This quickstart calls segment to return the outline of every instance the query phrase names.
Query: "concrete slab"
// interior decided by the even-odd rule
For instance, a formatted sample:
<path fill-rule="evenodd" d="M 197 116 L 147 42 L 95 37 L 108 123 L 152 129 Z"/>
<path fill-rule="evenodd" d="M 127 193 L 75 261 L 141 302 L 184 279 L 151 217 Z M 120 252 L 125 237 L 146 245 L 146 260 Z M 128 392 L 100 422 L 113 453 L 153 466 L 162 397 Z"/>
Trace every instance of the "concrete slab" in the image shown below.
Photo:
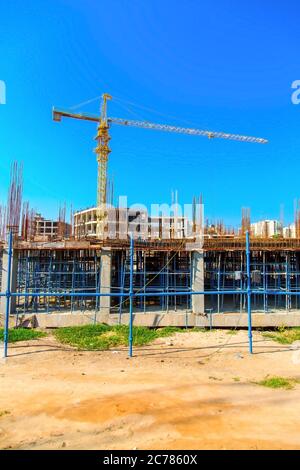
<path fill-rule="evenodd" d="M 64 313 L 44 313 L 19 315 L 19 324 L 30 327 L 34 326 L 42 328 L 53 328 L 98 323 L 119 324 L 119 314 L 111 314 L 88 311 L 90 312 Z M 197 314 L 187 311 L 165 313 L 156 311 L 157 312 L 139 313 L 134 314 L 134 325 L 138 326 L 161 327 L 166 326 L 189 327 L 210 327 L 210 321 L 208 315 Z M 296 313 L 284 313 L 253 313 L 252 318 L 253 327 L 270 328 L 283 326 L 290 327 L 300 326 L 300 312 Z M 229 313 L 224 314 L 212 314 L 212 326 L 215 328 L 245 328 L 248 324 L 247 314 Z M 128 324 L 129 320 L 128 312 L 122 315 L 122 324 Z M 12 315 L 10 321 L 10 327 L 16 326 L 16 316 Z M 0 318 L 0 325 L 3 325 L 4 319 L 3 314 Z"/>

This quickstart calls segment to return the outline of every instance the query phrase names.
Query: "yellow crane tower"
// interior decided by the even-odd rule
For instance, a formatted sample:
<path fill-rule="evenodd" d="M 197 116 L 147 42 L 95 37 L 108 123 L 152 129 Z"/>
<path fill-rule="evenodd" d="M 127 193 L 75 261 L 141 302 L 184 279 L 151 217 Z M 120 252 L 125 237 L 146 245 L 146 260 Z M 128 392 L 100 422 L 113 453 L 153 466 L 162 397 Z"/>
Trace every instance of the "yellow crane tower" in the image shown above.
<path fill-rule="evenodd" d="M 105 93 L 102 96 L 100 117 L 96 115 L 81 113 L 76 113 L 69 111 L 56 108 L 53 108 L 53 121 L 61 121 L 62 117 L 66 117 L 83 120 L 92 121 L 98 123 L 97 133 L 96 137 L 97 143 L 95 150 L 97 157 L 98 168 L 97 173 L 97 197 L 98 221 L 97 234 L 101 236 L 101 221 L 103 221 L 105 213 L 108 157 L 111 150 L 109 146 L 110 137 L 109 130 L 111 124 L 157 130 L 176 133 L 205 136 L 210 139 L 215 138 L 219 138 L 244 142 L 257 143 L 264 144 L 268 142 L 266 139 L 248 136 L 190 128 L 186 128 L 155 123 L 147 121 L 140 121 L 117 118 L 107 116 L 107 101 L 112 99 L 111 94 Z"/>
<path fill-rule="evenodd" d="M 107 119 L 107 101 L 112 99 L 111 95 L 105 93 L 102 97 L 101 114 L 100 121 L 98 126 L 96 139 L 97 141 L 97 147 L 95 148 L 95 152 L 97 156 L 98 167 L 97 172 L 97 207 L 100 207 L 106 204 L 107 171 L 107 167 L 108 157 L 111 150 L 109 147 L 110 136 L 108 131 L 109 127 Z"/>

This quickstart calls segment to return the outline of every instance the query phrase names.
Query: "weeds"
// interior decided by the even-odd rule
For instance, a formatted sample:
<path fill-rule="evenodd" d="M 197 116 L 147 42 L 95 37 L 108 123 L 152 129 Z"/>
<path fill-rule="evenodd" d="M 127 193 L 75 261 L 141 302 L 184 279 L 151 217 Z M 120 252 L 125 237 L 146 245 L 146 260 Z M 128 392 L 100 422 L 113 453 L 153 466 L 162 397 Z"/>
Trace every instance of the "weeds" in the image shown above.
<path fill-rule="evenodd" d="M 127 325 L 121 325 L 111 326 L 104 324 L 99 324 L 97 325 L 89 325 L 74 327 L 58 328 L 54 333 L 55 337 L 61 342 L 74 346 L 80 349 L 95 350 L 105 350 L 114 347 L 127 345 L 128 341 L 129 329 Z M 156 330 L 152 330 L 144 327 L 133 327 L 133 344 L 136 346 L 140 346 L 148 343 L 157 337 Z"/>
<path fill-rule="evenodd" d="M 17 328 L 15 329 L 9 329 L 8 336 L 8 342 L 11 343 L 22 341 L 25 341 L 37 339 L 41 337 L 46 336 L 46 333 L 37 330 L 24 328 Z M 4 341 L 4 330 L 2 327 L 0 330 L 0 341 Z"/>
<path fill-rule="evenodd" d="M 296 384 L 300 382 L 298 379 L 293 378 L 289 378 L 277 376 L 272 376 L 274 377 L 267 377 L 264 379 L 258 382 L 256 382 L 257 384 L 262 386 L 274 389 L 281 389 L 290 390 L 294 388 Z"/>
<path fill-rule="evenodd" d="M 269 338 L 281 344 L 291 344 L 295 341 L 300 339 L 300 327 L 290 328 L 282 327 L 277 328 L 275 331 L 269 331 L 262 333 L 264 337 Z"/>
<path fill-rule="evenodd" d="M 116 325 L 112 326 L 105 324 L 98 324 L 96 325 L 90 325 L 60 328 L 54 331 L 54 334 L 58 341 L 81 349 L 92 350 L 106 350 L 115 347 L 128 345 L 129 328 L 128 325 Z M 158 338 L 162 338 L 170 336 L 175 333 L 198 332 L 203 332 L 208 330 L 194 328 L 190 329 L 186 329 L 168 326 L 164 328 L 153 329 L 146 327 L 141 327 L 133 326 L 133 346 L 142 346 L 148 344 Z"/>

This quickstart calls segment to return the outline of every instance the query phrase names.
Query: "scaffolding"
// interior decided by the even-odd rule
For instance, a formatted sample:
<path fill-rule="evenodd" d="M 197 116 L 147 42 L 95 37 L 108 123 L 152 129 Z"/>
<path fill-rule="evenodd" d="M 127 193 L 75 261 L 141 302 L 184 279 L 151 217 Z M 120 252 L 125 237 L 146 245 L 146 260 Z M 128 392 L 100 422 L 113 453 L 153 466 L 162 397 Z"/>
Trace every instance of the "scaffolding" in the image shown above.
<path fill-rule="evenodd" d="M 99 308 L 99 298 L 85 296 L 84 298 L 79 296 L 82 292 L 94 294 L 100 291 L 100 258 L 96 251 L 93 253 L 77 251 L 49 251 L 20 252 L 18 258 L 17 281 L 17 293 L 27 295 L 17 297 L 17 313 L 49 313 L 52 311 L 84 311 Z M 32 292 L 37 293 L 41 292 L 56 293 L 72 293 L 73 297 L 42 296 L 29 296 Z"/>
<path fill-rule="evenodd" d="M 17 305 L 17 313 L 50 313 L 56 311 L 82 312 L 89 310 L 99 310 L 99 298 L 92 296 L 101 290 L 101 249 L 85 250 L 67 249 L 63 250 L 18 250 L 16 292 L 28 294 L 32 292 L 73 293 L 73 297 L 18 296 Z M 153 249 L 151 244 L 139 243 L 135 248 L 133 260 L 133 293 L 143 293 L 147 296 L 134 298 L 134 308 L 137 313 L 191 311 L 191 297 L 186 294 L 192 291 L 192 252 L 184 250 L 165 249 Z M 300 309 L 298 297 L 289 294 L 279 297 L 272 292 L 276 291 L 297 292 L 300 288 L 300 252 L 293 250 L 251 250 L 251 282 L 257 293 L 253 297 L 253 311 L 268 313 L 276 311 L 291 311 Z M 246 311 L 246 295 L 239 293 L 246 289 L 246 256 L 244 250 L 237 249 L 232 251 L 226 250 L 204 251 L 204 272 L 205 310 L 220 313 Z M 122 315 L 128 311 L 130 301 L 122 296 L 129 292 L 130 276 L 130 246 L 125 246 L 120 249 L 111 249 L 111 276 L 110 285 L 103 286 L 116 295 L 111 300 L 111 313 Z M 235 291 L 229 295 L 215 295 L 215 291 Z M 174 296 L 148 295 L 176 292 Z M 90 292 L 91 296 L 80 297 L 81 292 Z M 3 261 L 0 255 L 0 267 Z"/>
<path fill-rule="evenodd" d="M 205 283 L 202 289 L 194 289 L 192 283 L 193 252 L 183 250 L 173 251 L 153 250 L 145 244 L 143 251 L 139 245 L 134 251 L 134 241 L 131 237 L 128 250 L 107 250 L 111 254 L 109 268 L 110 286 L 101 286 L 102 251 L 62 250 L 51 250 L 19 252 L 13 250 L 13 230 L 10 230 L 9 236 L 6 290 L 0 292 L 0 297 L 6 297 L 5 318 L 5 358 L 7 353 L 8 322 L 11 301 L 17 299 L 17 315 L 22 308 L 25 313 L 31 311 L 49 313 L 54 310 L 68 309 L 72 312 L 75 308 L 83 310 L 90 309 L 99 310 L 99 300 L 104 297 L 112 299 L 112 309 L 109 304 L 108 314 L 118 312 L 120 321 L 123 311 L 128 309 L 130 326 L 130 351 L 132 356 L 132 337 L 133 309 L 137 312 L 151 313 L 155 307 L 160 311 L 170 312 L 180 308 L 188 310 L 192 296 L 203 296 L 209 305 L 210 313 L 224 313 L 229 302 L 242 313 L 244 309 L 248 315 L 249 349 L 252 353 L 252 337 L 251 312 L 259 306 L 266 314 L 273 309 L 290 311 L 298 308 L 300 274 L 299 263 L 300 251 L 278 251 L 280 252 L 250 250 L 249 232 L 246 232 L 245 243 L 246 250 L 226 251 L 222 250 L 205 253 Z M 17 261 L 17 281 L 15 292 L 11 274 Z M 110 289 L 104 292 L 103 287 Z"/>
<path fill-rule="evenodd" d="M 299 306 L 298 296 L 293 296 L 290 294 L 283 296 L 274 295 L 276 291 L 287 292 L 298 292 L 300 287 L 300 253 L 295 251 L 251 251 L 251 260 L 250 265 L 252 285 L 256 292 L 253 296 L 252 303 L 253 311 L 268 313 L 276 311 L 286 311 L 297 310 Z M 246 289 L 246 265 L 245 252 L 241 251 L 216 251 L 205 253 L 205 289 L 207 293 L 206 298 L 206 307 L 218 313 L 244 311 L 246 304 L 246 300 L 245 295 L 239 295 L 239 291 Z M 237 293 L 224 297 L 224 295 L 219 296 L 209 295 L 209 291 L 216 291 L 220 291 L 233 290 Z"/>
<path fill-rule="evenodd" d="M 94 294 L 101 291 L 101 250 L 95 250 L 42 250 L 28 251 L 18 252 L 17 271 L 17 294 L 26 294 L 17 298 L 17 313 L 50 313 L 54 311 L 74 311 L 99 310 L 99 298 L 93 296 L 79 297 L 82 292 Z M 183 252 L 142 250 L 135 250 L 133 265 L 133 286 L 134 292 L 154 293 L 165 292 L 189 292 L 191 288 L 191 253 Z M 105 288 L 110 288 L 111 292 L 119 295 L 112 298 L 111 312 L 121 315 L 129 310 L 129 299 L 122 299 L 122 294 L 129 292 L 130 272 L 130 249 L 112 251 L 111 284 Z M 174 311 L 191 308 L 190 299 L 185 296 L 176 295 L 168 298 L 154 296 L 134 299 L 134 305 L 138 312 L 147 312 L 151 310 Z M 52 297 L 36 296 L 30 297 L 30 293 L 40 292 L 57 293 L 73 293 L 72 297 Z"/>
<path fill-rule="evenodd" d="M 141 250 L 136 250 L 134 254 L 133 263 L 133 289 L 135 293 L 141 293 L 146 294 L 150 293 L 181 292 L 186 293 L 191 291 L 191 253 L 184 252 Z M 181 310 L 190 310 L 191 306 L 190 298 L 184 295 L 177 294 L 171 297 L 145 296 L 134 299 L 134 306 L 137 312 L 145 312 L 158 310 L 165 312 Z M 129 250 L 126 251 L 116 252 L 113 261 L 113 272 L 111 288 L 113 292 L 122 294 L 129 291 L 130 277 L 130 261 Z M 122 313 L 128 311 L 129 304 L 129 300 L 123 300 L 121 296 L 112 300 L 112 312 L 117 312 L 121 318 Z"/>

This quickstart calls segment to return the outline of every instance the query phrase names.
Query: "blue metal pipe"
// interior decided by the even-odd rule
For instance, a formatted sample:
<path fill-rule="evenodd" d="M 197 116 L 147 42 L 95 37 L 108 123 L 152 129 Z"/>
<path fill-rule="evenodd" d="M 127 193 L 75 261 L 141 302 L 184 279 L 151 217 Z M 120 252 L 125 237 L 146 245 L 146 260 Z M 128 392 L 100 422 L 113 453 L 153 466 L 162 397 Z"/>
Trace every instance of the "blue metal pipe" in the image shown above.
<path fill-rule="evenodd" d="M 259 294 L 276 295 L 276 296 L 285 295 L 291 295 L 298 296 L 300 295 L 300 291 L 295 291 L 277 290 L 274 291 L 270 290 L 260 290 L 254 289 L 253 288 L 252 293 Z"/>
<path fill-rule="evenodd" d="M 249 351 L 251 355 L 253 353 L 252 334 L 252 325 L 251 304 L 251 281 L 250 260 L 250 240 L 249 233 L 247 230 L 246 235 L 246 259 L 247 281 L 247 301 L 248 323 L 248 329 L 249 347 Z"/>
<path fill-rule="evenodd" d="M 9 321 L 10 308 L 11 290 L 11 271 L 12 255 L 12 251 L 13 233 L 11 228 L 9 232 L 8 255 L 8 259 L 7 278 L 6 301 L 5 321 L 4 330 L 4 355 L 3 353 L 4 358 L 6 358 L 8 354 L 8 349 Z"/>
<path fill-rule="evenodd" d="M 10 292 L 10 297 L 58 297 L 106 297 L 129 297 L 129 292 L 125 293 L 91 293 L 85 292 L 81 293 L 67 292 L 54 293 L 44 292 L 34 292 L 14 293 Z M 161 292 L 138 292 L 136 293 L 132 292 L 132 297 L 157 296 L 176 296 L 205 295 L 224 295 L 243 294 L 247 294 L 247 289 L 238 289 L 234 290 L 226 290 L 216 291 L 212 290 L 200 291 L 183 291 Z M 263 294 L 280 296 L 281 295 L 286 296 L 284 295 L 300 296 L 300 291 L 289 291 L 267 290 L 251 289 L 251 294 Z M 6 293 L 0 293 L 0 296 L 6 296 Z"/>
<path fill-rule="evenodd" d="M 124 297 L 128 297 L 128 293 L 112 293 L 80 292 L 54 292 L 48 293 L 50 292 L 44 292 L 40 291 L 42 292 L 11 293 L 11 297 L 45 297 L 43 296 L 50 297 L 102 297 L 109 296 L 114 297 L 112 296 L 120 297 L 120 296 Z M 4 295 L 6 294 L 2 294 L 0 295 Z"/>
<path fill-rule="evenodd" d="M 226 291 L 180 291 L 158 292 L 152 292 L 142 293 L 138 292 L 133 294 L 133 296 L 137 297 L 144 296 L 181 296 L 200 295 L 210 294 L 217 295 L 221 295 L 228 294 L 230 295 L 238 293 L 241 294 L 246 294 L 248 290 L 230 290 Z"/>
<path fill-rule="evenodd" d="M 133 353 L 132 351 L 133 345 L 133 294 L 134 296 L 133 287 L 133 269 L 134 247 L 134 243 L 133 236 L 131 233 L 130 240 L 130 280 L 129 301 L 129 357 L 132 357 Z"/>
<path fill-rule="evenodd" d="M 11 293 L 10 296 L 13 297 L 54 297 L 102 297 L 129 297 L 130 291 L 126 293 L 98 293 L 80 292 L 76 293 L 72 292 L 57 292 L 59 293 L 51 292 L 41 292 Z M 235 293 L 246 294 L 248 290 L 229 290 L 225 291 L 182 291 L 160 292 L 138 292 L 136 293 L 132 292 L 132 297 L 155 296 L 182 296 L 211 294 L 218 295 L 230 294 L 231 295 Z M 286 290 L 281 294 L 286 295 Z M 0 294 L 5 296 L 7 294 Z"/>

